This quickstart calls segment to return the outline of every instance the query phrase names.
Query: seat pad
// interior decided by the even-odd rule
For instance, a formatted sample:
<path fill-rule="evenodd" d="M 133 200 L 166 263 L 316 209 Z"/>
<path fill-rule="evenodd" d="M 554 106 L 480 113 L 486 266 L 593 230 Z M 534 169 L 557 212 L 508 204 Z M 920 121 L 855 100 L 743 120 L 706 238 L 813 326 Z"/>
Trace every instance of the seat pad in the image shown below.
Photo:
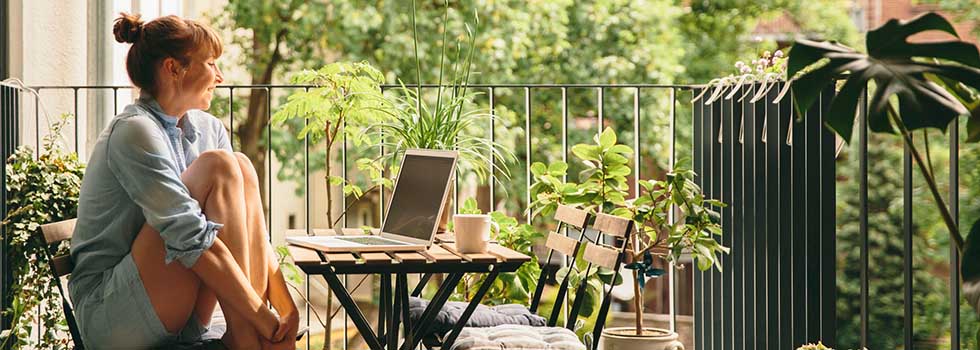
<path fill-rule="evenodd" d="M 545 326 L 546 320 L 542 317 L 531 313 L 524 305 L 510 304 L 494 306 L 488 306 L 480 304 L 475 310 L 466 323 L 465 327 L 490 327 L 509 324 L 535 326 Z M 468 302 L 447 302 L 437 314 L 430 329 L 431 334 L 444 334 L 450 331 L 468 306 Z M 412 296 L 409 301 L 411 319 L 415 322 L 419 321 L 425 309 L 429 304 L 429 300 Z"/>
<path fill-rule="evenodd" d="M 585 346 L 572 331 L 565 328 L 555 327 L 536 327 L 513 325 L 502 325 L 488 328 L 464 328 L 450 350 L 579 350 L 586 350 Z"/>

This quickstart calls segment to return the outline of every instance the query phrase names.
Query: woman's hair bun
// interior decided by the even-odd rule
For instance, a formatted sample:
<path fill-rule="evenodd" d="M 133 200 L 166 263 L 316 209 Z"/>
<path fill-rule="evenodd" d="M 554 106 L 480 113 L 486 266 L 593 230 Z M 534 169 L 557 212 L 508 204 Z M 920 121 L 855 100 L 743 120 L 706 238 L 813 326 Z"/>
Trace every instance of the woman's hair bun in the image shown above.
<path fill-rule="evenodd" d="M 134 43 L 138 41 L 142 35 L 143 25 L 139 14 L 134 15 L 123 12 L 114 22 L 113 31 L 116 41 L 122 43 Z"/>

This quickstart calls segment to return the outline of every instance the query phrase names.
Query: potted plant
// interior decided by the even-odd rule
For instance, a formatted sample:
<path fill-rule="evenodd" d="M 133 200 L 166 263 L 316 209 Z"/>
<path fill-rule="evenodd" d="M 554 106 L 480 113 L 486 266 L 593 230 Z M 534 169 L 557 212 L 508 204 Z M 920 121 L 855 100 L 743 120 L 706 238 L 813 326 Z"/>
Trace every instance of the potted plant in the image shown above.
<path fill-rule="evenodd" d="M 290 79 L 293 84 L 313 85 L 315 87 L 302 91 L 297 91 L 289 96 L 286 103 L 272 116 L 272 122 L 278 125 L 284 125 L 293 120 L 306 120 L 295 136 L 299 139 L 309 138 L 312 145 L 324 140 L 326 149 L 324 167 L 328 208 L 325 214 L 332 227 L 336 222 L 332 216 L 333 187 L 343 185 L 345 195 L 353 194 L 358 197 L 362 194 L 360 190 L 346 181 L 343 177 L 332 175 L 332 163 L 330 159 L 333 147 L 338 140 L 350 140 L 355 146 L 374 142 L 371 135 L 364 130 L 386 116 L 384 112 L 388 106 L 379 86 L 383 81 L 383 74 L 366 62 L 337 62 L 325 66 L 317 70 L 305 70 Z"/>
<path fill-rule="evenodd" d="M 34 158 L 34 150 L 28 146 L 21 146 L 5 163 L 6 171 L 9 176 L 5 185 L 9 195 L 7 203 L 10 209 L 3 221 L 5 239 L 10 242 L 8 254 L 14 281 L 9 290 L 12 294 L 10 306 L 3 313 L 5 318 L 11 320 L 11 329 L 2 331 L 0 347 L 31 348 L 43 345 L 55 345 L 59 347 L 70 347 L 70 338 L 66 336 L 68 330 L 56 284 L 61 282 L 51 277 L 45 251 L 49 247 L 39 233 L 41 225 L 75 217 L 84 168 L 77 155 L 66 151 L 61 138 L 61 131 L 74 116 L 63 114 L 50 127 L 50 131 L 43 140 L 42 149 L 38 158 Z M 67 242 L 58 249 L 60 254 L 68 251 Z"/>
<path fill-rule="evenodd" d="M 532 250 L 535 241 L 543 236 L 529 224 L 520 224 L 517 219 L 499 211 L 493 211 L 488 214 L 499 230 L 492 238 L 499 244 L 531 257 L 531 260 L 525 263 L 514 272 L 499 274 L 494 283 L 487 292 L 483 299 L 484 303 L 491 305 L 516 304 L 526 304 L 530 298 L 530 294 L 536 287 L 537 278 L 541 272 L 537 257 Z M 451 296 L 451 300 L 469 301 L 488 275 L 481 274 L 467 274 L 457 287 L 455 293 Z M 465 200 L 458 211 L 463 214 L 482 214 L 475 199 L 470 198 Z"/>
<path fill-rule="evenodd" d="M 642 290 L 647 278 L 661 276 L 665 271 L 653 267 L 653 259 L 658 258 L 671 262 L 676 261 L 684 254 L 690 254 L 702 271 L 715 266 L 720 270 L 716 254 L 729 252 L 712 236 L 721 234 L 717 213 L 712 207 L 723 207 L 723 202 L 704 198 L 700 188 L 693 180 L 697 174 L 685 167 L 685 160 L 680 161 L 664 180 L 640 180 L 641 192 L 636 198 L 627 200 L 628 192 L 627 176 L 632 172 L 628 164 L 633 149 L 618 143 L 616 135 L 609 127 L 600 134 L 596 135 L 592 144 L 580 144 L 572 147 L 573 154 L 587 167 L 580 175 L 580 183 L 565 182 L 561 180 L 566 174 L 567 164 L 558 161 L 546 167 L 542 162 L 532 165 L 535 182 L 530 189 L 534 200 L 530 206 L 531 213 L 546 215 L 553 212 L 558 204 L 578 205 L 597 212 L 602 212 L 631 219 L 638 234 L 632 242 L 627 268 L 633 270 L 636 323 L 634 327 L 604 329 L 597 346 L 603 349 L 667 349 L 684 348 L 677 340 L 677 334 L 667 330 L 644 327 L 642 322 L 643 306 Z M 558 271 L 558 278 L 572 278 L 574 282 L 584 278 L 595 279 L 596 283 L 589 282 L 582 314 L 588 315 L 592 313 L 590 305 L 599 301 L 602 281 L 617 284 L 620 280 L 617 272 L 600 269 L 589 276 L 580 276 L 569 268 Z M 670 211 L 676 212 L 676 219 L 670 220 Z"/>
<path fill-rule="evenodd" d="M 411 148 L 445 150 L 456 150 L 459 154 L 457 165 L 460 173 L 474 172 L 480 181 L 497 181 L 497 175 L 508 177 L 506 162 L 514 159 L 513 153 L 499 144 L 474 132 L 481 129 L 481 123 L 490 123 L 495 116 L 488 111 L 472 107 L 474 98 L 480 94 L 468 89 L 472 60 L 475 50 L 476 33 L 471 32 L 469 24 L 464 24 L 467 33 L 455 44 L 455 52 L 447 51 L 449 7 L 446 3 L 443 27 L 443 36 L 435 96 L 428 96 L 423 92 L 422 63 L 418 50 L 418 31 L 415 19 L 415 1 L 413 1 L 412 19 L 416 66 L 416 85 L 410 89 L 402 83 L 400 88 L 394 90 L 395 96 L 389 97 L 393 107 L 383 110 L 390 116 L 374 126 L 382 136 L 382 144 L 387 152 L 378 159 L 387 164 L 396 164 L 405 151 Z M 450 210 L 444 210 L 440 223 L 440 232 L 446 231 Z M 447 56 L 455 55 L 456 62 L 449 62 L 452 66 L 447 73 Z"/>
<path fill-rule="evenodd" d="M 869 93 L 873 93 L 868 101 L 867 125 L 872 132 L 899 134 L 923 177 L 960 256 L 963 295 L 980 316 L 980 232 L 980 219 L 976 220 L 965 239 L 939 191 L 930 158 L 928 137 L 929 127 L 943 132 L 961 116 L 967 116 L 967 142 L 980 142 L 980 99 L 976 96 L 980 87 L 980 53 L 975 45 L 961 40 L 926 43 L 909 42 L 908 37 L 927 31 L 942 31 L 958 38 L 953 25 L 937 13 L 927 13 L 910 20 L 890 20 L 884 25 L 866 33 L 867 54 L 834 42 L 796 41 L 789 55 L 788 68 L 797 114 L 800 118 L 818 97 L 821 90 L 848 72 L 846 80 L 831 102 L 827 126 L 845 140 L 849 140 L 857 124 L 855 116 L 859 101 Z M 922 133 L 924 153 L 913 140 L 914 132 Z M 875 89 L 869 91 L 869 84 L 873 80 Z M 980 326 L 976 335 L 980 339 Z M 899 103 L 897 110 L 893 99 Z"/>
<path fill-rule="evenodd" d="M 540 215 L 547 216 L 552 215 L 560 204 L 579 206 L 587 211 L 608 213 L 625 205 L 628 192 L 627 176 L 632 172 L 628 164 L 633 151 L 630 147 L 617 143 L 616 133 L 607 127 L 601 134 L 595 136 L 592 143 L 577 144 L 571 147 L 572 154 L 587 166 L 579 175 L 579 182 L 567 182 L 563 180 L 567 175 L 568 164 L 560 161 L 547 165 L 536 161 L 530 168 L 534 181 L 530 189 L 532 201 L 528 208 L 532 217 Z M 576 259 L 576 266 L 563 267 L 556 272 L 556 278 L 560 282 L 569 279 L 569 296 L 578 294 L 577 288 L 585 278 L 586 282 L 580 309 L 582 316 L 592 316 L 601 300 L 603 282 L 617 284 L 623 282 L 614 271 L 605 268 L 587 269 L 587 263 L 582 259 Z M 580 334 L 586 324 L 579 319 L 577 324 L 572 327 Z M 591 343 L 590 335 L 585 333 L 584 338 L 586 342 Z"/>
<path fill-rule="evenodd" d="M 662 259 L 668 262 L 675 262 L 684 254 L 690 254 L 700 270 L 706 270 L 714 266 L 721 270 L 721 266 L 716 258 L 717 252 L 728 253 L 729 249 L 714 239 L 712 235 L 720 235 L 722 231 L 718 221 L 718 213 L 712 209 L 726 206 L 722 202 L 704 197 L 699 186 L 692 181 L 696 175 L 692 170 L 686 168 L 685 159 L 676 163 L 674 169 L 666 174 L 665 180 L 638 180 L 642 191 L 638 197 L 627 202 L 626 206 L 614 210 L 611 214 L 631 218 L 638 234 L 629 242 L 631 258 L 626 268 L 632 270 L 634 289 L 635 325 L 631 327 L 605 328 L 598 343 L 600 349 L 611 350 L 654 349 L 683 349 L 676 333 L 663 329 L 645 327 L 643 323 L 643 291 L 646 279 L 660 277 L 665 271 L 654 266 L 654 259 Z M 672 220 L 669 214 L 673 211 L 677 217 Z"/>

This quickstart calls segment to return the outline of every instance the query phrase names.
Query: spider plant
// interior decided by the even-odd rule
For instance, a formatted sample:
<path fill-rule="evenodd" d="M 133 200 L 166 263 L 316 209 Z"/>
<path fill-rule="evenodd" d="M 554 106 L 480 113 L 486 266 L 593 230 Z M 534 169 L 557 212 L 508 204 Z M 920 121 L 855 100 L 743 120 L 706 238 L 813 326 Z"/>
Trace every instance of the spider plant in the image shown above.
<path fill-rule="evenodd" d="M 442 53 L 439 64 L 437 89 L 434 103 L 422 92 L 421 61 L 419 57 L 415 2 L 413 1 L 412 15 L 413 35 L 415 51 L 417 84 L 409 88 L 403 83 L 395 90 L 396 96 L 388 96 L 395 107 L 384 111 L 394 117 L 376 125 L 384 136 L 382 142 L 387 152 L 381 159 L 385 161 L 393 161 L 400 158 L 404 151 L 412 148 L 454 150 L 459 151 L 458 166 L 462 173 L 474 172 L 481 181 L 498 181 L 497 174 L 508 177 L 507 168 L 501 165 L 516 158 L 509 150 L 477 133 L 484 125 L 489 125 L 495 117 L 490 111 L 477 108 L 472 101 L 480 94 L 469 90 L 467 86 L 471 72 L 471 64 L 475 49 L 475 35 L 469 25 L 465 23 L 466 33 L 464 38 L 456 42 L 455 57 L 451 67 L 447 67 L 447 46 L 448 32 L 445 28 L 449 15 L 449 7 L 447 2 L 443 25 Z M 465 57 L 460 58 L 464 54 L 463 41 L 467 41 Z M 478 26 L 479 18 L 474 14 Z"/>

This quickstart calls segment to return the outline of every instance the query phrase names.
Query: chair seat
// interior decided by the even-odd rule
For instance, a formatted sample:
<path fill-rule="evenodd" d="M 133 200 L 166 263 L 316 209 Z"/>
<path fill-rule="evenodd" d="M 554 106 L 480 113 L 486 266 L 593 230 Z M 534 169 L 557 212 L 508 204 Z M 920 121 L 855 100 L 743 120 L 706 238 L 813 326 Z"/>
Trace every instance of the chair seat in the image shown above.
<path fill-rule="evenodd" d="M 524 305 L 515 304 L 493 306 L 479 305 L 466 323 L 465 327 L 490 327 L 502 325 L 515 325 L 542 326 L 546 325 L 546 320 L 542 317 L 531 313 Z M 444 334 L 450 331 L 459 319 L 468 305 L 468 302 L 447 302 L 437 314 L 430 329 L 432 334 Z M 430 300 L 416 297 L 409 298 L 410 316 L 413 322 L 418 322 Z"/>
<path fill-rule="evenodd" d="M 537 327 L 514 325 L 503 325 L 489 328 L 464 328 L 450 350 L 499 350 L 503 349 L 524 350 L 586 350 L 585 346 L 571 330 L 559 327 Z"/>

